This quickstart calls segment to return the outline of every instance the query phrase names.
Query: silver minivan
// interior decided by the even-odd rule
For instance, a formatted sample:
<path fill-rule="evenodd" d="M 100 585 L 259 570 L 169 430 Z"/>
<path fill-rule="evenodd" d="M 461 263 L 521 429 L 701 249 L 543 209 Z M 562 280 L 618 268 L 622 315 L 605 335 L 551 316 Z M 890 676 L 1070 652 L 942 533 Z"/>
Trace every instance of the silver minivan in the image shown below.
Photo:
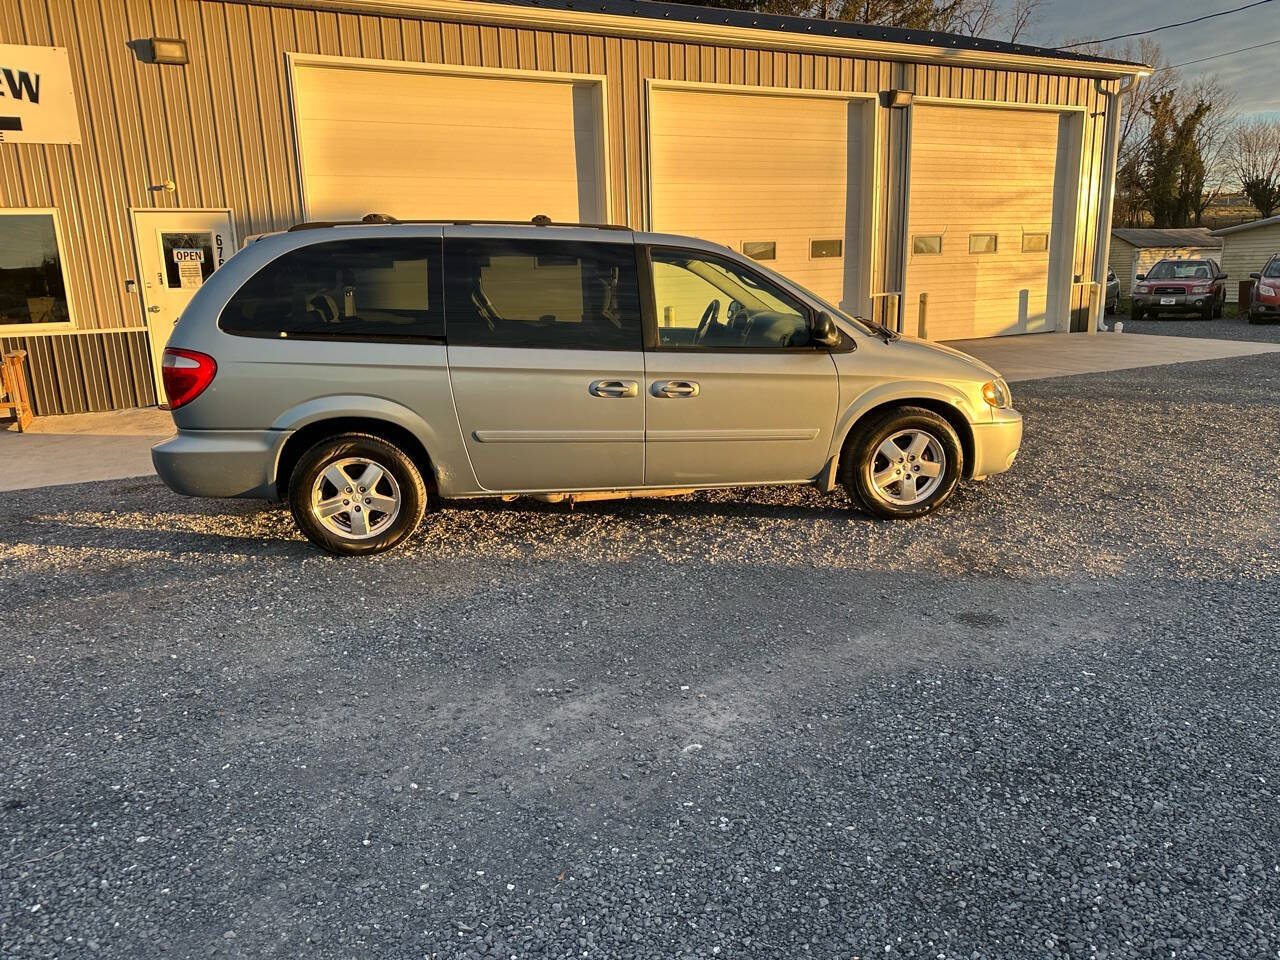
<path fill-rule="evenodd" d="M 439 499 L 529 495 L 554 500 L 579 500 L 767 484 L 811 484 L 826 492 L 843 485 L 855 506 L 879 518 L 917 517 L 942 505 L 960 481 L 1007 471 L 1018 452 L 1023 427 L 1006 383 L 989 367 L 958 351 L 895 334 L 849 314 L 732 250 L 694 238 L 572 225 L 404 222 L 373 215 L 353 224 L 306 224 L 250 242 L 205 282 L 177 324 L 164 356 L 162 379 L 178 433 L 152 450 L 156 471 L 172 490 L 194 496 L 287 499 L 299 528 L 314 544 L 338 554 L 375 553 L 393 547 L 414 532 L 427 506 Z"/>

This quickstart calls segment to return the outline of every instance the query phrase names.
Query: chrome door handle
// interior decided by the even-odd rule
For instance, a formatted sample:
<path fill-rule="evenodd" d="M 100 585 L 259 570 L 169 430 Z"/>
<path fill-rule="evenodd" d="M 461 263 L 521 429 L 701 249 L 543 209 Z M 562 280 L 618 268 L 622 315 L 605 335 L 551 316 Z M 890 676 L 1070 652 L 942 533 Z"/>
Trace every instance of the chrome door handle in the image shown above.
<path fill-rule="evenodd" d="M 655 382 L 652 387 L 653 394 L 658 397 L 673 398 L 689 398 L 698 396 L 700 392 L 700 386 L 696 381 L 675 380 Z"/>
<path fill-rule="evenodd" d="M 589 393 L 594 396 L 605 398 L 626 398 L 638 396 L 638 382 L 628 380 L 598 380 L 592 382 L 589 387 Z"/>

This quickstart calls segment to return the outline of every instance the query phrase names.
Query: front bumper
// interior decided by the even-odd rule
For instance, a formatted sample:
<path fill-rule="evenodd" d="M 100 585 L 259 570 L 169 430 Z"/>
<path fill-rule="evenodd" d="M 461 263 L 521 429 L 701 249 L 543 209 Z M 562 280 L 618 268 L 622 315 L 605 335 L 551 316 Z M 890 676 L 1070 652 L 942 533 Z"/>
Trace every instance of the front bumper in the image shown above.
<path fill-rule="evenodd" d="M 1206 308 L 1214 305 L 1214 294 L 1161 295 L 1133 295 L 1132 306 L 1153 313 L 1203 313 Z"/>
<path fill-rule="evenodd" d="M 974 454 L 970 477 L 981 478 L 1004 472 L 1011 468 L 1020 448 L 1023 429 L 1023 417 L 1017 410 L 993 410 L 993 420 L 988 423 L 972 423 Z"/>
<path fill-rule="evenodd" d="M 1280 300 L 1271 302 L 1255 299 L 1251 304 L 1249 310 L 1251 316 L 1257 318 L 1280 319 Z"/>
<path fill-rule="evenodd" d="M 279 453 L 291 431 L 223 431 L 180 430 L 177 435 L 152 447 L 152 458 L 157 474 L 169 488 L 180 494 L 202 497 L 235 497 L 276 499 L 274 480 Z"/>

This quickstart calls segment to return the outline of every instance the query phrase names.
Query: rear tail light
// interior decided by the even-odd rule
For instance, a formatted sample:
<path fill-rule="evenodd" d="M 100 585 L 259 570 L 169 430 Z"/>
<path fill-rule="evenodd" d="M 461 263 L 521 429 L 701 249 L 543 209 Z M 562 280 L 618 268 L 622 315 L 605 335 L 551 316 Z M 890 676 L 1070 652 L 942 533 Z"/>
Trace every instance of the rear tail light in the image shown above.
<path fill-rule="evenodd" d="M 162 361 L 162 375 L 164 391 L 167 399 L 166 409 L 174 410 L 188 404 L 201 394 L 211 383 L 217 371 L 216 361 L 209 355 L 195 351 L 173 348 L 164 350 Z"/>

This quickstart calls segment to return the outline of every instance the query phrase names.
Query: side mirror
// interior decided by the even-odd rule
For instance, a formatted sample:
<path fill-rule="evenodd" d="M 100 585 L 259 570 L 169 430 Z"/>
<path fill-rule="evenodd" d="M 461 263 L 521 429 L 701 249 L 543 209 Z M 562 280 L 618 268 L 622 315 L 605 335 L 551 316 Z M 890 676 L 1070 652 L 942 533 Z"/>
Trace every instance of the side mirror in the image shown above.
<path fill-rule="evenodd" d="M 1249 275 L 1251 279 L 1257 280 L 1261 280 L 1261 274 L 1258 272 L 1254 272 Z"/>
<path fill-rule="evenodd" d="M 1137 274 L 1135 279 L 1138 281 L 1144 281 L 1146 278 L 1146 274 L 1144 273 L 1142 274 Z"/>
<path fill-rule="evenodd" d="M 814 342 L 827 347 L 834 347 L 839 345 L 841 341 L 841 334 L 833 319 L 826 311 L 817 314 L 811 325 L 811 335 Z"/>
<path fill-rule="evenodd" d="M 1229 279 L 1229 275 L 1225 273 L 1222 273 L 1218 275 L 1218 279 L 1223 280 Z"/>

